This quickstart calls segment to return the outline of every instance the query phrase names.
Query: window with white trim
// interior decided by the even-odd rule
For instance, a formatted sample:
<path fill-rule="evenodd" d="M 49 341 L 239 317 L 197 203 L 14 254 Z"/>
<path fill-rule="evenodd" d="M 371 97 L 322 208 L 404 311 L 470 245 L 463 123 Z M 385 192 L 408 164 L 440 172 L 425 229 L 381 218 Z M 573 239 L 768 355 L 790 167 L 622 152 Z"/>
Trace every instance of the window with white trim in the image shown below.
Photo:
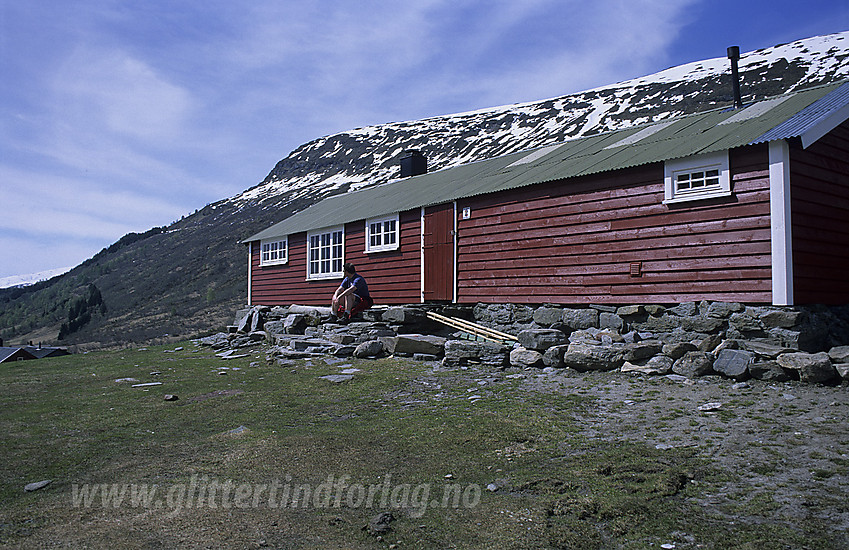
<path fill-rule="evenodd" d="M 722 152 L 700 155 L 664 162 L 664 170 L 665 204 L 730 196 L 731 192 L 729 163 L 727 150 Z"/>
<path fill-rule="evenodd" d="M 371 219 L 366 221 L 366 252 L 379 252 L 383 251 L 394 250 L 399 247 L 398 228 L 399 227 L 398 214 L 388 217 Z"/>
<path fill-rule="evenodd" d="M 288 236 L 282 239 L 266 240 L 261 241 L 260 266 L 283 264 L 287 263 L 288 259 Z"/>
<path fill-rule="evenodd" d="M 344 229 L 340 227 L 308 234 L 307 244 L 308 246 L 307 279 L 315 279 L 341 277 L 343 273 L 344 245 Z"/>

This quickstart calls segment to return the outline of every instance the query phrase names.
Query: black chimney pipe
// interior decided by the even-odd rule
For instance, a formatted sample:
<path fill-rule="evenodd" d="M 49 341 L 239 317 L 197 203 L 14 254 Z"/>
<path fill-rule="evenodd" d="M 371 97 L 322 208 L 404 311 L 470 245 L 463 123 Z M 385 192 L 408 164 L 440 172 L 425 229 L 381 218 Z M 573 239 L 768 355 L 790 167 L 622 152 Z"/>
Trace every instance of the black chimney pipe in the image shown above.
<path fill-rule="evenodd" d="M 732 76 L 732 80 L 735 108 L 739 108 L 743 106 L 740 89 L 740 83 L 738 69 L 738 62 L 740 55 L 740 51 L 739 46 L 731 46 L 727 48 L 727 57 L 731 60 Z"/>
<path fill-rule="evenodd" d="M 399 177 L 404 178 L 419 175 L 427 173 L 427 158 L 418 150 L 406 150 L 400 160 L 401 173 Z"/>

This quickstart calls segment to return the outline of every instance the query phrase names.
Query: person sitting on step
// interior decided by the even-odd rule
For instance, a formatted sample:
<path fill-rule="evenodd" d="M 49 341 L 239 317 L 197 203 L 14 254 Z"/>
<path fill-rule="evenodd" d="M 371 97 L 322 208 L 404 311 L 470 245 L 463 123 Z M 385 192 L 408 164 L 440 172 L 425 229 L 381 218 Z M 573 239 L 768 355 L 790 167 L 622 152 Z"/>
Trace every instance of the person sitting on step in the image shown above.
<path fill-rule="evenodd" d="M 355 316 L 361 312 L 373 306 L 374 302 L 369 293 L 368 286 L 365 279 L 357 273 L 354 265 L 350 263 L 344 263 L 343 270 L 345 277 L 339 287 L 335 292 L 333 298 L 331 308 L 332 313 L 344 322 L 350 321 Z"/>

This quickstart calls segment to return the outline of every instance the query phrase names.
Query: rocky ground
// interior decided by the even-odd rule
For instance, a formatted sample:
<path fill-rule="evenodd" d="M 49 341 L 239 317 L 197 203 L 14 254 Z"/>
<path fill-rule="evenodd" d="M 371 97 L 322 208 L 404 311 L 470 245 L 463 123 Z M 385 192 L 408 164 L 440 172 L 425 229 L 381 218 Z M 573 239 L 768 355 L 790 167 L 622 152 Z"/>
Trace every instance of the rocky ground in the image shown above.
<path fill-rule="evenodd" d="M 582 420 L 585 434 L 611 441 L 626 439 L 650 443 L 658 448 L 693 447 L 713 462 L 716 468 L 731 475 L 720 491 L 706 497 L 700 504 L 731 521 L 746 521 L 746 513 L 766 511 L 777 520 L 792 518 L 794 522 L 813 520 L 823 521 L 837 531 L 849 532 L 849 392 L 847 386 L 822 386 L 793 383 L 769 383 L 755 380 L 739 383 L 717 377 L 706 377 L 695 381 L 676 376 L 656 377 L 610 373 L 577 373 L 559 371 L 551 375 L 528 375 L 527 385 L 537 391 L 575 393 L 595 397 L 596 409 Z"/>

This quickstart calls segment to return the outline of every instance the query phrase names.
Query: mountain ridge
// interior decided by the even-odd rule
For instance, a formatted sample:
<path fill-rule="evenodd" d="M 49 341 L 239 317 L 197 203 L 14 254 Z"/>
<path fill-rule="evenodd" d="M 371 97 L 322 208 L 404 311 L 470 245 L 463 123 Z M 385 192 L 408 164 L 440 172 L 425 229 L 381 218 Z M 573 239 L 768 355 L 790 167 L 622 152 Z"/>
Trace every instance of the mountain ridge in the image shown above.
<path fill-rule="evenodd" d="M 733 104 L 729 60 L 718 57 L 668 68 L 658 73 L 554 98 L 407 121 L 373 125 L 321 137 L 303 144 L 279 161 L 262 181 L 240 193 L 211 204 L 165 228 L 129 235 L 68 272 L 31 288 L 0 289 L 0 338 L 50 342 L 66 319 L 69 306 L 93 284 L 101 291 L 107 312 L 61 342 L 82 349 L 133 345 L 137 343 L 178 340 L 231 324 L 233 312 L 247 300 L 247 256 L 239 241 L 329 196 L 386 183 L 398 177 L 398 160 L 406 149 L 420 149 L 426 154 L 431 171 L 580 137 Z M 741 88 L 744 102 L 849 78 L 849 31 L 797 41 L 742 54 L 740 61 Z"/>

